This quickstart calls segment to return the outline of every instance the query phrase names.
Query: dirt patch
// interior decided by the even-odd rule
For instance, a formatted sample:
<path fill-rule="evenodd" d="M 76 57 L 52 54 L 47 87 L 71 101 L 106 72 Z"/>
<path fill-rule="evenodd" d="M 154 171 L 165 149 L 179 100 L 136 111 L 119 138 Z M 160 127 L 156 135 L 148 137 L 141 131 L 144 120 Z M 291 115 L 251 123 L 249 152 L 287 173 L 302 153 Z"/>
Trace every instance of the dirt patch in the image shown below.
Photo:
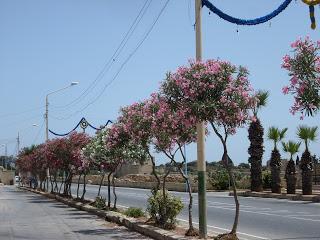
<path fill-rule="evenodd" d="M 239 240 L 239 239 L 236 234 L 233 234 L 228 233 L 224 234 L 221 234 L 214 238 L 216 240 Z"/>

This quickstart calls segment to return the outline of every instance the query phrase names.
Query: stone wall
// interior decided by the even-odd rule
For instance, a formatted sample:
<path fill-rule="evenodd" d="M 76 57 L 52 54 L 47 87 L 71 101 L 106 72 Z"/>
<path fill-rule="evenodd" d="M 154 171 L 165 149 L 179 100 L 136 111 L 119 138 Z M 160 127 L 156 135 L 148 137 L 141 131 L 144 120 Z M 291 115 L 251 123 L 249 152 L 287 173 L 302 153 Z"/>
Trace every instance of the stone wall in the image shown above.
<path fill-rule="evenodd" d="M 16 171 L 11 171 L 7 170 L 2 167 L 0 167 L 0 182 L 6 185 L 12 185 L 14 184 L 15 172 Z"/>

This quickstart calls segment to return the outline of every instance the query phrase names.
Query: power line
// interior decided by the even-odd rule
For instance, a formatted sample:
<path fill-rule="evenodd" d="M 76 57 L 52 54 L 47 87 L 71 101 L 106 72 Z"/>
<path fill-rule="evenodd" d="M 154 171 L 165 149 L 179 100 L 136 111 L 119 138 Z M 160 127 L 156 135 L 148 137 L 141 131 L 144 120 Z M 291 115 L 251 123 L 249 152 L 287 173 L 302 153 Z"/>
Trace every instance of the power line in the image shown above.
<path fill-rule="evenodd" d="M 151 32 L 158 21 L 160 17 L 164 11 L 168 4 L 170 0 L 167 0 L 163 7 L 161 9 L 159 13 L 154 21 L 142 39 L 135 48 L 129 55 L 126 59 L 122 64 L 112 79 L 104 85 L 101 92 L 90 102 L 84 106 L 84 107 L 79 110 L 74 112 L 66 117 L 61 117 L 60 120 L 64 120 L 68 119 L 77 114 L 82 112 L 83 111 L 98 100 L 109 86 L 115 81 L 120 73 L 124 67 L 141 46 L 147 38 Z"/>
<path fill-rule="evenodd" d="M 38 138 L 43 129 L 45 122 L 45 120 L 43 120 L 43 121 L 38 132 L 37 133 L 33 141 L 33 145 L 34 145 Z"/>
<path fill-rule="evenodd" d="M 42 107 L 38 107 L 32 108 L 28 110 L 27 110 L 21 112 L 11 113 L 0 115 L 0 118 L 5 118 L 7 117 L 19 115 L 31 112 L 44 108 L 46 106 L 40 106 Z"/>
<path fill-rule="evenodd" d="M 146 0 L 144 4 L 128 30 L 122 40 L 113 54 L 110 58 L 104 65 L 102 69 L 99 73 L 95 79 L 83 93 L 78 96 L 78 97 L 67 104 L 62 106 L 54 106 L 57 108 L 66 108 L 79 102 L 85 98 L 90 92 L 90 91 L 96 87 L 97 83 L 103 79 L 104 75 L 108 72 L 123 50 L 129 40 L 144 16 L 152 1 L 153 0 Z"/>

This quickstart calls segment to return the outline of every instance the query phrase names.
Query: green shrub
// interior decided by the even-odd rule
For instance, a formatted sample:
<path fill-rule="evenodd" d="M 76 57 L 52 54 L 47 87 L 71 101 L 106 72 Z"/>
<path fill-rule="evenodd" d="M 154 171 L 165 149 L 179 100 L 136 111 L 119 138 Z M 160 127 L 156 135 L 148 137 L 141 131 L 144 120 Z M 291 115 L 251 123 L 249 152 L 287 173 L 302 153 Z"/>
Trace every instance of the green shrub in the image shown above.
<path fill-rule="evenodd" d="M 94 206 L 99 209 L 105 209 L 106 207 L 106 198 L 105 198 L 101 196 L 97 196 L 94 203 Z"/>
<path fill-rule="evenodd" d="M 262 174 L 263 185 L 263 189 L 270 189 L 271 187 L 272 178 L 271 177 L 271 172 L 266 170 L 267 171 L 263 171 Z"/>
<path fill-rule="evenodd" d="M 220 169 L 214 172 L 211 172 L 209 175 L 209 179 L 208 179 L 213 188 L 217 190 L 228 190 L 229 188 L 229 177 L 227 171 L 224 169 Z"/>
<path fill-rule="evenodd" d="M 238 176 L 237 177 L 236 184 L 238 189 L 250 189 L 251 183 L 251 181 L 250 176 L 242 174 Z"/>
<path fill-rule="evenodd" d="M 178 198 L 172 195 L 167 192 L 165 192 L 165 199 L 162 191 L 156 191 L 158 192 L 153 192 L 152 196 L 148 197 L 147 210 L 148 213 L 155 222 L 158 225 L 164 228 L 168 229 L 172 229 L 175 227 L 176 223 L 176 218 L 179 213 L 180 213 L 184 206 L 180 198 Z"/>
<path fill-rule="evenodd" d="M 138 218 L 141 217 L 145 216 L 144 211 L 140 208 L 130 207 L 123 213 L 126 215 L 130 217 Z"/>

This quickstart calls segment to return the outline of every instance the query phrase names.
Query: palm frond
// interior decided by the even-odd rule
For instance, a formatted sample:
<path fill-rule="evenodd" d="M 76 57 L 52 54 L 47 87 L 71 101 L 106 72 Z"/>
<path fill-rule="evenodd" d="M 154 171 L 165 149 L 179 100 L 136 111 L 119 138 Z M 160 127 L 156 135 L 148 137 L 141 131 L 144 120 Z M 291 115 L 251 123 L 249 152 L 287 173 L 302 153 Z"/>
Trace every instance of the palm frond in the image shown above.
<path fill-rule="evenodd" d="M 308 138 L 308 127 L 304 125 L 300 125 L 297 130 L 297 134 L 298 138 L 302 139 L 300 140 L 305 140 L 305 142 Z"/>
<path fill-rule="evenodd" d="M 267 136 L 269 140 L 272 140 L 276 142 L 279 140 L 279 129 L 276 127 L 273 126 L 268 129 L 268 134 Z"/>
<path fill-rule="evenodd" d="M 288 148 L 288 144 L 284 142 L 280 142 L 282 143 L 282 148 L 284 152 L 289 152 Z"/>
<path fill-rule="evenodd" d="M 301 142 L 288 141 L 287 143 L 283 142 L 282 141 L 283 151 L 286 152 L 287 152 L 291 154 L 291 156 L 292 156 L 298 152 L 299 152 L 299 147 L 300 149 Z"/>
<path fill-rule="evenodd" d="M 268 91 L 260 90 L 259 90 L 256 95 L 256 96 L 258 100 L 257 108 L 262 108 L 260 107 L 266 106 L 268 97 L 269 97 L 269 93 Z"/>
<path fill-rule="evenodd" d="M 283 128 L 285 129 L 279 130 L 279 140 L 281 140 L 285 137 L 286 131 L 287 133 L 288 128 Z"/>
<path fill-rule="evenodd" d="M 310 127 L 309 130 L 309 140 L 312 141 L 316 141 L 316 140 L 318 133 L 317 131 L 318 129 L 317 125 L 316 127 Z"/>

